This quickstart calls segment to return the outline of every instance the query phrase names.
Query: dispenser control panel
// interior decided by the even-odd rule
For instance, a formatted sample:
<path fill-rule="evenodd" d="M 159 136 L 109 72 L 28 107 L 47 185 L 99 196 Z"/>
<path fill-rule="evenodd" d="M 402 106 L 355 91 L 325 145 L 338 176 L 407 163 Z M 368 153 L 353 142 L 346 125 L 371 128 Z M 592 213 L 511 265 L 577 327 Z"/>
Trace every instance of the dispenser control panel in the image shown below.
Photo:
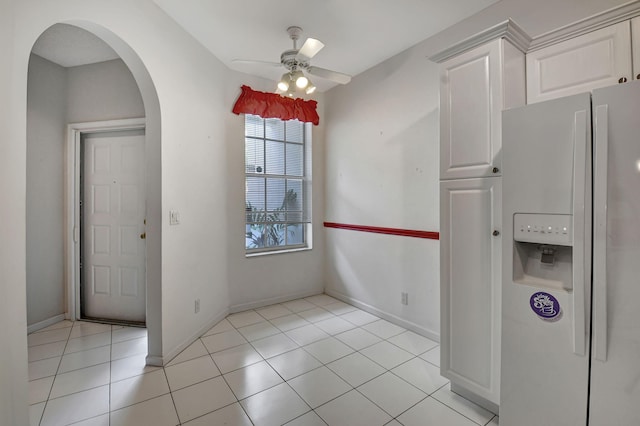
<path fill-rule="evenodd" d="M 573 226 L 572 219 L 572 215 L 554 214 L 532 214 L 516 213 L 514 216 L 514 240 L 522 242 L 527 242 L 545 244 L 569 246 L 573 245 L 573 234 L 572 230 Z"/>

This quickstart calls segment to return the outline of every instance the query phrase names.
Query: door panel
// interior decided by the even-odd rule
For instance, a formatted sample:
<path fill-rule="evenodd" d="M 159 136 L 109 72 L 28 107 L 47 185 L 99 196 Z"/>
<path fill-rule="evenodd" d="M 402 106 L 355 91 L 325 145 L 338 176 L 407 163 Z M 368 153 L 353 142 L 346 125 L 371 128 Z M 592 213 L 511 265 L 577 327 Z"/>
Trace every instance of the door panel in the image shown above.
<path fill-rule="evenodd" d="M 585 234 L 590 228 L 589 204 L 590 185 L 590 97 L 588 93 L 503 111 L 503 217 L 502 326 L 500 424 L 523 426 L 549 425 L 558 426 L 585 425 L 588 411 L 589 356 L 585 355 L 584 334 L 590 327 L 590 236 Z M 553 262 L 543 261 L 542 256 L 550 241 L 539 226 L 555 215 L 570 216 L 573 239 L 551 249 L 556 252 Z M 542 291 L 558 302 L 553 310 L 557 315 L 551 320 L 539 316 L 535 306 L 537 297 Z M 524 214 L 537 218 L 531 222 L 531 238 L 524 238 L 516 218 Z"/>
<path fill-rule="evenodd" d="M 495 129 L 496 111 L 500 111 L 502 95 L 500 79 L 501 40 L 497 40 L 460 55 L 442 64 L 440 72 L 441 85 L 440 90 L 441 113 L 440 117 L 441 141 L 440 164 L 440 179 L 450 179 L 489 176 L 494 165 L 500 167 L 498 155 L 500 148 L 500 138 Z"/>
<path fill-rule="evenodd" d="M 629 21 L 626 21 L 528 53 L 526 58 L 527 68 L 527 103 L 534 103 L 589 91 L 593 89 L 609 86 L 617 83 L 620 78 L 631 79 L 631 41 Z"/>
<path fill-rule="evenodd" d="M 640 191 L 640 144 L 638 140 L 640 129 L 637 113 L 640 109 L 640 80 L 618 86 L 594 91 L 593 99 L 594 110 L 606 105 L 606 118 L 599 115 L 600 120 L 594 120 L 594 133 L 596 137 L 594 158 L 596 163 L 602 158 L 604 144 L 601 138 L 607 138 L 607 176 L 594 175 L 596 181 L 606 179 L 606 240 L 595 242 L 597 250 L 599 244 L 606 244 L 606 257 L 594 259 L 594 276 L 598 276 L 599 268 L 605 268 L 604 282 L 594 281 L 594 288 L 601 288 L 605 291 L 594 292 L 594 312 L 606 312 L 605 318 L 594 314 L 594 346 L 599 343 L 604 345 L 605 353 L 592 360 L 590 403 L 590 425 L 630 425 L 640 424 L 640 314 L 638 307 L 640 296 L 640 286 L 637 281 L 640 276 Z M 608 132 L 599 132 L 597 127 L 605 125 L 605 119 Z M 600 221 L 603 217 L 596 217 L 596 226 Z"/>
<path fill-rule="evenodd" d="M 501 178 L 483 178 L 446 181 L 440 182 L 441 220 L 440 240 L 441 269 L 441 374 L 456 384 L 495 404 L 499 404 L 500 334 L 500 239 L 499 234 L 501 207 Z"/>
<path fill-rule="evenodd" d="M 82 296 L 82 317 L 139 322 L 145 322 L 145 241 L 141 237 L 144 232 L 145 208 L 144 185 L 144 134 L 140 132 L 123 132 L 119 133 L 101 133 L 85 135 L 82 143 L 83 147 L 82 192 L 83 199 L 82 218 Z"/>

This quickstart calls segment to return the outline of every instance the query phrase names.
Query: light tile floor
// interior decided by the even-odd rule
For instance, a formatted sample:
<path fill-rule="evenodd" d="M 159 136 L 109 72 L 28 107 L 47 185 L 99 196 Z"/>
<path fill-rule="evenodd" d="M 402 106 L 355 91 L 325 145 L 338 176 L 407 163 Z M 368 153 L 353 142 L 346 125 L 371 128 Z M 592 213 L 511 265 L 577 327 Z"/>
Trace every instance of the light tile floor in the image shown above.
<path fill-rule="evenodd" d="M 498 425 L 498 417 L 451 392 L 448 381 L 439 375 L 439 346 L 435 342 L 326 295 L 318 295 L 230 315 L 208 331 L 163 368 L 145 365 L 147 336 L 145 329 L 81 322 L 64 321 L 29 335 L 29 388 L 31 425 L 137 426 L 214 425 L 363 425 L 448 426 Z"/>

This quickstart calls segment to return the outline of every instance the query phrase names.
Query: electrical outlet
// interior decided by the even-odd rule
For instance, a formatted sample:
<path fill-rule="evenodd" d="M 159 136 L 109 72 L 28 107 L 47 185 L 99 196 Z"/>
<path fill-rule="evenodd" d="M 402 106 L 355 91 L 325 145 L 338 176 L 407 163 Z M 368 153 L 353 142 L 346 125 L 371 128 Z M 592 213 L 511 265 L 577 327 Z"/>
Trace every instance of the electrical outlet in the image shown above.
<path fill-rule="evenodd" d="M 402 305 L 408 305 L 408 293 L 406 292 L 402 292 L 401 295 L 401 301 Z"/>
<path fill-rule="evenodd" d="M 195 299 L 194 306 L 194 311 L 196 314 L 199 313 L 200 309 L 200 299 L 198 298 L 199 299 Z"/>

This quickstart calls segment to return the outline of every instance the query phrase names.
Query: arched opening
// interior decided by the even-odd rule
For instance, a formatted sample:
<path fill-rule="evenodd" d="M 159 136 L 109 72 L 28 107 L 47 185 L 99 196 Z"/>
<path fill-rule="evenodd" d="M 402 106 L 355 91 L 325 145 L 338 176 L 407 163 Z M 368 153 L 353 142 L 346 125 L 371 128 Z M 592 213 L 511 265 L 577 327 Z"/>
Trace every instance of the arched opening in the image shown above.
<path fill-rule="evenodd" d="M 144 236 L 142 260 L 144 276 L 142 294 L 130 285 L 139 271 L 117 271 L 119 285 L 124 285 L 129 294 L 137 293 L 143 307 L 142 316 L 148 330 L 147 363 L 158 363 L 162 355 L 161 312 L 161 254 L 160 111 L 158 99 L 151 77 L 136 52 L 112 32 L 93 23 L 77 21 L 54 25 L 46 30 L 35 45 L 29 62 L 27 111 L 27 229 L 26 242 L 27 318 L 29 331 L 47 326 L 63 318 L 79 319 L 81 314 L 79 292 L 80 260 L 82 237 L 80 201 L 85 205 L 94 196 L 76 197 L 86 177 L 74 173 L 83 170 L 85 152 L 81 142 L 88 134 L 115 137 L 109 130 L 124 130 L 123 134 L 129 136 L 135 127 L 141 148 L 136 159 L 121 150 L 107 155 L 119 155 L 132 170 L 143 170 L 139 175 L 138 188 L 144 195 L 133 196 L 134 190 L 117 195 L 118 201 L 135 198 L 143 213 L 138 228 L 128 226 L 135 236 Z M 124 235 L 122 228 L 111 232 L 115 239 L 103 236 L 98 243 L 103 249 L 140 247 L 140 242 Z M 82 47 L 88 44 L 93 47 L 87 50 L 94 58 L 82 58 Z M 101 42 L 106 55 L 94 55 Z M 118 311 L 111 319 L 129 320 Z M 78 145 L 68 142 L 69 135 L 78 137 Z M 103 275 L 102 283 L 110 282 L 108 272 Z M 140 122 L 144 123 L 144 133 L 139 132 Z M 137 124 L 131 128 L 131 119 L 137 119 Z M 63 62 L 74 57 L 78 62 Z M 75 45 L 75 51 L 63 51 Z"/>

